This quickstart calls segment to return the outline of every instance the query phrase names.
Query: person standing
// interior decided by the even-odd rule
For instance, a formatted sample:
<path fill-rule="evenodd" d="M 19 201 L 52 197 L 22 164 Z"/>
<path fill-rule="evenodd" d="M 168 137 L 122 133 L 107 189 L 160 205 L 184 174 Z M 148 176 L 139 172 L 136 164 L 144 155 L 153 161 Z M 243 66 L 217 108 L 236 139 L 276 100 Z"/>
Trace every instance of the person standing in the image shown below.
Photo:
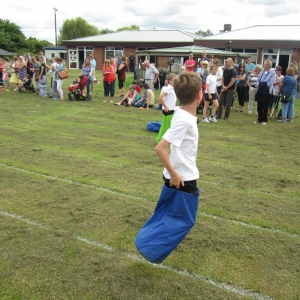
<path fill-rule="evenodd" d="M 46 63 L 45 65 L 43 56 L 39 56 L 40 67 L 39 72 L 39 95 L 43 97 L 47 97 L 47 86 L 46 69 Z"/>
<path fill-rule="evenodd" d="M 285 123 L 288 122 L 293 122 L 294 116 L 294 104 L 297 92 L 297 81 L 295 77 L 295 72 L 294 68 L 290 67 L 286 69 L 286 75 L 283 79 L 281 85 L 282 88 L 283 86 L 283 93 L 286 94 L 290 94 L 289 101 L 290 102 L 282 102 L 282 119 L 277 121 Z"/>
<path fill-rule="evenodd" d="M 218 100 L 217 81 L 216 74 L 217 70 L 217 66 L 213 65 L 210 69 L 210 73 L 206 79 L 206 83 L 204 99 L 205 99 L 203 110 L 203 115 L 202 122 L 205 123 L 213 122 L 217 122 L 217 119 L 215 118 L 216 112 L 219 106 Z M 206 116 L 207 109 L 209 106 L 210 102 L 212 102 L 214 106 L 211 117 L 208 120 Z"/>
<path fill-rule="evenodd" d="M 32 59 L 32 70 L 34 74 L 34 87 L 36 91 L 37 96 L 39 93 L 39 76 L 40 66 L 40 62 L 38 61 L 36 56 L 33 56 Z"/>
<path fill-rule="evenodd" d="M 159 74 L 159 73 L 155 66 L 151 64 L 150 64 L 149 60 L 145 60 L 143 64 L 144 65 L 146 66 L 145 79 L 145 84 L 146 82 L 152 91 L 154 90 L 154 85 L 157 81 Z"/>
<path fill-rule="evenodd" d="M 18 77 L 22 83 L 24 81 L 25 77 L 27 74 L 27 64 L 22 56 L 20 56 L 19 59 L 19 70 Z"/>
<path fill-rule="evenodd" d="M 157 136 L 156 141 L 158 143 L 161 141 L 162 137 L 165 133 L 170 127 L 172 118 L 173 118 L 174 110 L 176 106 L 176 95 L 174 91 L 173 84 L 174 86 L 174 79 L 177 75 L 173 73 L 169 73 L 166 78 L 166 80 L 168 83 L 167 87 L 164 87 L 164 90 L 160 93 L 159 100 L 162 105 L 162 109 L 163 117 L 161 126 L 159 132 Z"/>
<path fill-rule="evenodd" d="M 258 64 L 257 64 L 253 70 L 250 74 L 247 84 L 249 88 L 249 95 L 248 110 L 247 114 L 250 115 L 252 114 L 254 99 L 255 101 L 255 96 L 257 91 L 256 84 L 256 82 L 260 73 L 262 69 L 262 66 Z"/>
<path fill-rule="evenodd" d="M 272 61 L 270 60 L 265 60 L 263 65 L 263 69 L 260 73 L 257 80 L 256 84 L 257 90 L 258 88 L 256 97 L 257 101 L 257 105 L 258 119 L 253 123 L 260 123 L 264 125 L 266 125 L 268 120 L 267 121 L 268 111 L 268 106 L 271 92 L 273 87 L 273 83 L 274 83 L 276 79 L 276 75 L 275 71 L 271 69 L 272 65 Z"/>
<path fill-rule="evenodd" d="M 237 77 L 237 72 L 235 68 L 234 69 L 234 64 L 232 58 L 227 58 L 225 61 L 225 65 L 226 69 L 224 71 L 221 81 L 222 86 L 221 93 L 219 99 L 219 107 L 218 111 L 217 116 L 218 119 L 222 118 L 222 110 L 223 102 L 227 101 L 226 102 L 226 105 L 225 114 L 223 119 L 226 120 L 228 119 L 230 114 L 231 108 L 231 102 L 234 94 L 236 77 Z"/>
<path fill-rule="evenodd" d="M 239 112 L 243 112 L 244 103 L 246 99 L 246 95 L 247 81 L 247 72 L 245 71 L 245 67 L 243 63 L 240 63 L 237 75 L 236 83 L 237 85 L 237 93 L 239 104 L 239 109 L 235 111 Z"/>
<path fill-rule="evenodd" d="M 221 92 L 222 86 L 221 79 L 222 81 L 223 71 L 221 67 L 220 68 L 220 63 L 219 59 L 215 58 L 213 60 L 213 66 L 214 64 L 217 68 L 216 76 L 217 86 L 218 96 Z"/>
<path fill-rule="evenodd" d="M 87 91 L 87 95 L 90 95 L 90 87 L 92 78 L 93 68 L 92 63 L 91 65 L 90 59 L 88 56 L 85 60 L 84 64 L 82 66 L 82 75 L 87 76 L 87 83 L 86 87 Z"/>
<path fill-rule="evenodd" d="M 110 59 L 106 59 L 104 63 L 103 70 L 102 68 L 103 74 L 103 78 L 104 94 L 104 98 L 103 102 L 106 102 L 109 95 L 111 96 L 111 98 L 110 102 L 113 102 L 114 92 L 114 86 L 115 80 L 116 78 L 114 69 L 109 60 Z"/>
<path fill-rule="evenodd" d="M 135 58 L 132 53 L 130 53 L 129 60 L 129 70 L 130 72 L 134 72 L 134 64 Z"/>
<path fill-rule="evenodd" d="M 119 64 L 117 69 L 118 79 L 119 93 L 118 97 L 124 96 L 124 83 L 126 79 L 127 64 L 126 61 L 127 60 L 125 55 L 122 55 L 121 58 L 121 64 Z"/>
<path fill-rule="evenodd" d="M 64 79 L 59 78 L 58 73 L 63 70 L 63 62 L 61 58 L 59 56 L 56 60 L 57 64 L 56 68 L 55 77 L 57 84 L 57 88 L 58 94 L 60 98 L 60 100 L 64 100 L 62 87 Z"/>
<path fill-rule="evenodd" d="M 18 77 L 19 69 L 19 65 L 18 58 L 17 56 L 13 56 L 14 63 L 12 65 L 13 72 L 12 76 L 10 80 L 11 81 L 9 82 L 14 84 L 14 91 L 17 91 L 18 90 L 18 86 L 21 82 Z"/>
<path fill-rule="evenodd" d="M 90 56 L 90 62 L 93 68 L 93 71 L 91 77 L 91 87 L 90 96 L 92 93 L 94 88 L 94 84 L 96 81 L 97 83 L 95 74 L 96 68 L 96 60 L 94 58 L 94 53 L 91 53 Z"/>
<path fill-rule="evenodd" d="M 252 61 L 252 59 L 250 55 L 247 59 L 247 63 L 245 65 L 245 71 L 249 73 L 247 74 L 249 74 L 253 71 L 255 66 L 254 63 L 250 62 Z M 247 84 L 246 91 L 246 100 L 244 101 L 248 102 L 249 100 L 249 87 Z"/>
<path fill-rule="evenodd" d="M 193 58 L 193 54 L 194 53 L 190 52 L 189 57 L 189 59 L 185 61 L 184 66 L 186 67 L 186 71 L 189 72 L 194 72 L 194 71 L 196 64 L 195 60 Z"/>
<path fill-rule="evenodd" d="M 200 58 L 198 62 L 203 61 L 208 61 L 209 63 L 209 58 L 207 56 L 207 52 L 205 51 L 202 52 L 202 57 Z"/>
<path fill-rule="evenodd" d="M 54 95 L 57 89 L 57 84 L 56 69 L 58 64 L 57 61 L 58 57 L 54 57 L 52 61 L 51 68 L 51 86 L 49 98 L 53 98 Z M 59 98 L 59 95 L 58 96 Z"/>

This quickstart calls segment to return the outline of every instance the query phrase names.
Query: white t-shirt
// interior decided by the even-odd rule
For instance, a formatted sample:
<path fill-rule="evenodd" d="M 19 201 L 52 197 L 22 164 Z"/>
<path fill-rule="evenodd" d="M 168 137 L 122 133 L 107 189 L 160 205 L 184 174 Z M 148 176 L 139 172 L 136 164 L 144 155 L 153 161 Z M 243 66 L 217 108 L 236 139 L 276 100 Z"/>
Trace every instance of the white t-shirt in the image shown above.
<path fill-rule="evenodd" d="M 159 73 L 157 69 L 152 64 L 151 63 L 149 67 L 146 67 L 145 78 L 145 80 L 152 80 L 154 79 L 156 74 Z"/>
<path fill-rule="evenodd" d="M 199 138 L 197 123 L 197 118 L 181 108 L 182 107 L 175 107 L 174 115 L 171 122 L 171 126 L 163 136 L 162 138 L 170 143 L 170 153 L 169 157 L 172 165 L 178 174 L 182 177 L 183 181 L 188 181 L 195 180 L 199 178 L 199 173 L 198 169 L 196 165 L 196 161 L 198 145 L 198 136 Z M 166 168 L 162 171 L 165 178 L 170 179 L 170 175 Z"/>
<path fill-rule="evenodd" d="M 209 90 L 210 94 L 215 94 L 216 92 L 217 81 L 216 80 L 216 75 L 214 75 L 210 74 L 210 76 L 209 74 L 206 80 L 206 88 L 205 93 L 209 92 L 208 91 L 207 88 L 207 84 L 211 85 L 209 86 Z"/>
<path fill-rule="evenodd" d="M 50 71 L 52 71 L 51 77 L 54 78 L 55 78 L 57 65 L 57 62 L 54 61 L 51 66 L 52 67 L 54 67 L 56 69 L 54 70 L 51 69 Z"/>
<path fill-rule="evenodd" d="M 217 86 L 221 86 L 221 81 L 223 74 L 222 68 L 220 67 L 218 67 L 216 74 Z"/>
<path fill-rule="evenodd" d="M 169 110 L 173 110 L 176 106 L 176 95 L 173 86 L 169 85 L 162 90 L 162 91 L 166 93 L 167 95 L 164 96 L 164 99 L 165 103 L 169 109 Z M 164 109 L 164 106 L 162 106 L 162 109 Z"/>

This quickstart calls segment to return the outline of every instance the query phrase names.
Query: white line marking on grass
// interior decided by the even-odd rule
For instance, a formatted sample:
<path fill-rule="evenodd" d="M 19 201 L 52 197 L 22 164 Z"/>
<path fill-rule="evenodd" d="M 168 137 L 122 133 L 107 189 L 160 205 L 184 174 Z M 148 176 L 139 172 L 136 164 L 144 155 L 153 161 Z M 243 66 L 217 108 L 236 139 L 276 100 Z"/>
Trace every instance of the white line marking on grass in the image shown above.
<path fill-rule="evenodd" d="M 50 229 L 50 226 L 46 224 L 30 219 L 26 218 L 22 216 L 10 213 L 5 211 L 1 209 L 0 210 L 0 214 L 6 216 L 16 219 L 20 220 L 31 225 L 37 226 L 46 229 Z"/>
<path fill-rule="evenodd" d="M 282 199 L 293 200 L 300 200 L 300 198 L 295 197 L 291 197 L 280 195 L 275 194 L 267 192 L 261 191 L 255 189 L 247 188 L 240 188 L 237 186 L 225 183 L 209 181 L 204 180 L 200 180 L 201 182 L 213 185 L 223 186 L 245 191 L 256 194 L 262 194 L 267 196 L 274 197 Z"/>
<path fill-rule="evenodd" d="M 246 223 L 241 221 L 233 220 L 235 219 L 230 219 L 218 216 L 203 212 L 199 212 L 197 213 L 203 216 L 215 219 L 226 220 L 238 225 L 240 225 L 256 229 L 258 229 L 273 233 L 279 233 L 285 235 L 287 235 L 293 237 L 300 238 L 300 235 L 292 233 L 282 230 L 280 230 L 272 228 L 264 227 L 257 225 Z"/>
<path fill-rule="evenodd" d="M 0 163 L 0 166 L 19 171 L 30 174 L 47 178 L 60 181 L 77 185 L 81 185 L 85 187 L 94 189 L 119 195 L 122 196 L 127 197 L 138 200 L 142 200 L 148 202 L 154 202 L 153 200 L 145 198 L 127 194 L 115 191 L 105 188 L 98 186 L 88 184 L 76 181 L 70 180 L 72 179 L 60 178 L 58 177 L 32 171 L 27 170 L 13 166 Z"/>
<path fill-rule="evenodd" d="M 106 244 L 95 241 L 78 235 L 72 236 L 77 240 L 90 245 L 95 246 L 100 248 L 114 253 L 118 256 L 122 255 L 132 260 L 148 264 L 154 267 L 166 270 L 180 275 L 198 279 L 204 282 L 215 286 L 221 289 L 229 291 L 239 295 L 250 297 L 250 298 L 260 300 L 272 300 L 272 298 L 268 296 L 261 294 L 252 292 L 239 287 L 220 282 L 211 278 L 197 274 L 189 272 L 188 270 L 179 270 L 173 267 L 163 264 L 155 264 L 151 263 L 146 260 L 141 256 L 133 253 L 124 252 L 117 249 Z M 15 214 L 7 212 L 1 209 L 0 210 L 0 214 L 15 219 L 19 220 L 28 224 L 51 230 L 51 226 Z"/>
<path fill-rule="evenodd" d="M 94 189 L 115 194 L 140 201 L 143 201 L 152 203 L 156 203 L 158 201 L 128 194 L 122 193 L 105 188 L 93 185 L 83 183 L 64 178 L 60 178 L 56 176 L 52 176 L 27 170 L 12 166 L 0 163 L 0 166 L 15 170 L 34 175 L 43 177 L 68 183 L 77 185 L 81 185 L 85 187 Z M 300 235 L 291 233 L 284 231 L 276 229 L 264 227 L 258 225 L 254 225 L 249 223 L 246 223 L 232 219 L 226 218 L 199 211 L 198 211 L 197 215 L 201 215 L 206 217 L 228 221 L 237 224 L 244 226 L 251 227 L 249 228 L 259 229 L 273 233 L 279 233 L 284 235 L 296 237 L 300 238 Z M 221 184 L 219 183 L 212 183 L 215 184 Z"/>

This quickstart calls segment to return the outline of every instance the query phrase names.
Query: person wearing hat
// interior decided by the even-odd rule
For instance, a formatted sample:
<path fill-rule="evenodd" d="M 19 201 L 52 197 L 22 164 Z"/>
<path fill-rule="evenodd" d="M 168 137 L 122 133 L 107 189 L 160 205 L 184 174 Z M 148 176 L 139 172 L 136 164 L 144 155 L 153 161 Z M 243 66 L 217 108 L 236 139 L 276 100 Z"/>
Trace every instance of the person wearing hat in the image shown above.
<path fill-rule="evenodd" d="M 147 83 L 150 89 L 153 90 L 154 90 L 154 85 L 158 79 L 159 73 L 155 66 L 151 64 L 150 64 L 149 60 L 145 60 L 143 64 L 146 68 L 145 79 L 145 83 Z"/>

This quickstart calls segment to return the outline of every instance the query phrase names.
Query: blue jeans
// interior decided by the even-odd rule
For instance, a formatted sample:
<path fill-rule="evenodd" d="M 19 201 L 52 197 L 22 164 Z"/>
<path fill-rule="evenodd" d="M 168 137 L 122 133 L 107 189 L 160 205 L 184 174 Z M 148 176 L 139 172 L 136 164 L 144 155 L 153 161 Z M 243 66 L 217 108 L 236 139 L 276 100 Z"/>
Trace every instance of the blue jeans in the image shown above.
<path fill-rule="evenodd" d="M 114 97 L 114 82 L 108 83 L 107 81 L 103 81 L 104 89 L 104 95 L 105 97 L 109 96 L 109 93 L 111 97 Z"/>
<path fill-rule="evenodd" d="M 86 86 L 87 91 L 87 95 L 91 94 L 90 93 L 90 88 L 92 77 L 91 75 L 88 79 Z"/>
<path fill-rule="evenodd" d="M 293 119 L 294 117 L 294 104 L 296 96 L 295 94 L 290 96 L 290 101 L 286 103 L 282 103 L 282 119 L 287 119 L 285 118 Z"/>
<path fill-rule="evenodd" d="M 50 92 L 50 96 L 52 96 L 53 97 L 57 88 L 57 81 L 52 80 L 52 84 Z M 58 92 L 58 97 L 60 97 L 59 93 Z"/>

